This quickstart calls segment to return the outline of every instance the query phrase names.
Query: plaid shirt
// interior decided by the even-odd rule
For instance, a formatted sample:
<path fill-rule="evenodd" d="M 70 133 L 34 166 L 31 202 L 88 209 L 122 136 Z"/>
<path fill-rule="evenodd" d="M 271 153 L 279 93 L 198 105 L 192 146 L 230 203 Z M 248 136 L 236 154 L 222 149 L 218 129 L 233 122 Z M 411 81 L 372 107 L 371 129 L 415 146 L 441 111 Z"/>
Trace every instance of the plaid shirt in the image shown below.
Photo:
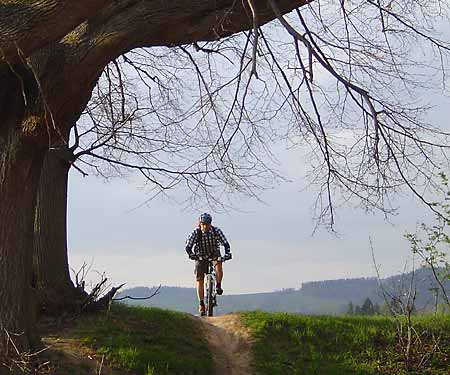
<path fill-rule="evenodd" d="M 186 243 L 186 250 L 188 253 L 192 251 L 192 247 L 194 246 L 194 253 L 203 256 L 208 256 L 220 251 L 220 244 L 222 244 L 227 252 L 228 250 L 229 252 L 230 246 L 225 236 L 220 228 L 211 226 L 210 230 L 204 233 L 202 233 L 199 229 L 195 229 L 188 237 Z"/>

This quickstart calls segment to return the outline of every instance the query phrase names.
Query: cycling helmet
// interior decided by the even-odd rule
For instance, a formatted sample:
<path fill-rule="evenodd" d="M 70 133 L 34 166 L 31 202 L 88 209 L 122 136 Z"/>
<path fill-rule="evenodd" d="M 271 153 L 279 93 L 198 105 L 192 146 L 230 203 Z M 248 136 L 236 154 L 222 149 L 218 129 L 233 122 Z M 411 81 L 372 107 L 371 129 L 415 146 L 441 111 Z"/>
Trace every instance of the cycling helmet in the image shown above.
<path fill-rule="evenodd" d="M 211 224 L 212 222 L 212 216 L 208 213 L 204 213 L 200 215 L 199 222 L 203 224 Z"/>

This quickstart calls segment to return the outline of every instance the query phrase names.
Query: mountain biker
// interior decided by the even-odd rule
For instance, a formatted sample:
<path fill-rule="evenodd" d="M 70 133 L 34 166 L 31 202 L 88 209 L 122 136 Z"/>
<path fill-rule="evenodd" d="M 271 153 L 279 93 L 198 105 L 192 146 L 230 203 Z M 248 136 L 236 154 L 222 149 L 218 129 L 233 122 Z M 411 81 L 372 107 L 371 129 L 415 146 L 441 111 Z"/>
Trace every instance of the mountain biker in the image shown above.
<path fill-rule="evenodd" d="M 216 293 L 221 296 L 223 292 L 221 284 L 223 277 L 223 272 L 220 248 L 220 243 L 224 247 L 225 253 L 222 260 L 230 260 L 232 256 L 229 243 L 220 228 L 211 225 L 212 221 L 212 216 L 208 213 L 204 213 L 200 215 L 198 222 L 198 227 L 188 236 L 185 249 L 190 259 L 195 260 L 195 266 L 194 273 L 197 283 L 197 294 L 199 302 L 199 312 L 202 316 L 206 315 L 206 311 L 204 301 L 204 277 L 208 268 L 208 263 L 207 259 L 199 260 L 199 257 L 211 258 L 215 259 L 214 264 L 217 284 L 216 285 Z"/>

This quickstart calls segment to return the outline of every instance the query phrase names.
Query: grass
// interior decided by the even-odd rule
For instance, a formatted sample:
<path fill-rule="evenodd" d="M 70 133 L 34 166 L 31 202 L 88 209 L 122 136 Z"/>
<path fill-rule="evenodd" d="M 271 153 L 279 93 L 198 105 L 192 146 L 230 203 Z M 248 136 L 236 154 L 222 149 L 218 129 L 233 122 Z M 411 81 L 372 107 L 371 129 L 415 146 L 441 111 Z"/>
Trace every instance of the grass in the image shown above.
<path fill-rule="evenodd" d="M 191 318 L 187 314 L 155 308 L 130 307 L 120 304 L 114 304 L 108 314 L 97 314 L 86 317 L 77 322 L 76 326 L 71 328 L 68 335 L 83 345 L 93 349 L 97 353 L 103 355 L 108 365 L 134 374 L 145 375 L 190 375 L 211 374 L 213 366 L 211 355 L 198 322 Z"/>
<path fill-rule="evenodd" d="M 408 374 L 437 375 L 450 374 L 450 316 L 430 317 L 415 317 L 414 324 L 416 332 L 411 366 L 407 369 L 397 335 L 396 323 L 393 319 L 385 317 L 354 317 L 306 316 L 282 313 L 249 312 L 242 314 L 244 323 L 249 327 L 255 338 L 254 348 L 254 367 L 258 374 L 351 375 L 375 375 L 386 374 L 404 375 Z M 426 356 L 426 352 L 431 352 L 431 348 L 435 348 L 432 356 Z M 418 369 L 418 364 L 422 359 L 426 362 Z M 436 348 L 434 340 L 438 340 L 439 344 Z"/>
<path fill-rule="evenodd" d="M 410 366 L 406 367 L 398 334 L 396 321 L 388 317 L 310 316 L 282 313 L 255 312 L 241 312 L 243 322 L 249 327 L 254 337 L 253 349 L 254 359 L 253 367 L 257 374 L 283 375 L 287 374 L 318 375 L 450 375 L 450 315 L 414 317 L 415 334 Z M 85 359 L 94 357 L 113 370 L 104 374 L 163 375 L 213 374 L 213 363 L 200 322 L 187 314 L 156 308 L 132 307 L 115 303 L 109 313 L 95 314 L 81 317 L 76 323 L 57 332 L 49 342 L 55 344 L 55 353 L 61 358 L 53 357 L 53 363 L 57 364 L 56 374 L 75 375 L 98 373 L 92 369 L 93 361 Z M 82 353 L 82 361 L 72 361 L 74 352 Z M 68 349 L 60 352 L 56 350 L 64 346 Z"/>

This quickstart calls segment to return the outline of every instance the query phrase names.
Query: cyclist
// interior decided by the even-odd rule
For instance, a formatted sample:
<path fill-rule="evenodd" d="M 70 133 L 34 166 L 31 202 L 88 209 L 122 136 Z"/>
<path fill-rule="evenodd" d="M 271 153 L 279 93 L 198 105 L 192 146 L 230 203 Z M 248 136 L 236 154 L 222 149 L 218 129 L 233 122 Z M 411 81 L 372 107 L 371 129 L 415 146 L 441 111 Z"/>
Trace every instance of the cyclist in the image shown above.
<path fill-rule="evenodd" d="M 212 221 L 212 216 L 208 213 L 204 213 L 200 215 L 198 222 L 198 227 L 188 236 L 185 249 L 190 259 L 195 260 L 195 266 L 194 273 L 197 283 L 197 294 L 199 302 L 199 312 L 201 316 L 207 315 L 204 302 L 204 277 L 208 268 L 208 257 L 216 259 L 214 263 L 216 278 L 216 294 L 223 295 L 222 283 L 223 274 L 222 262 L 219 258 L 221 257 L 220 246 L 221 243 L 225 250 L 223 259 L 228 260 L 232 258 L 229 243 L 220 228 L 211 225 Z M 199 256 L 206 259 L 199 260 Z"/>

